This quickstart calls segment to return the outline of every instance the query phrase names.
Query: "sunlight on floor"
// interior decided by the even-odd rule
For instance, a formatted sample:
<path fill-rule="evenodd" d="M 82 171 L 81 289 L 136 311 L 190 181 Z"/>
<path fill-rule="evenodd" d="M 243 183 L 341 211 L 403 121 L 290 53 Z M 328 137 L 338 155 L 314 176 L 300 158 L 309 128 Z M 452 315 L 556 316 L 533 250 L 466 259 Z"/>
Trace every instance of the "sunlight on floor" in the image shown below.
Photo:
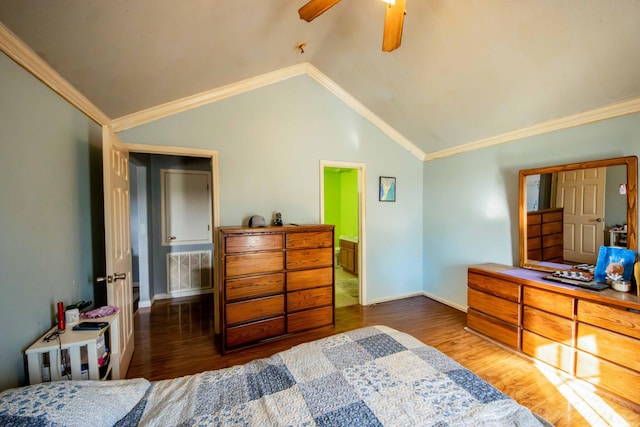
<path fill-rule="evenodd" d="M 561 374 L 545 364 L 537 361 L 535 364 L 538 369 L 558 390 L 567 400 L 585 419 L 592 426 L 605 426 L 628 427 L 629 423 L 619 415 L 605 402 L 595 393 L 594 388 L 578 380 L 573 379 Z"/>

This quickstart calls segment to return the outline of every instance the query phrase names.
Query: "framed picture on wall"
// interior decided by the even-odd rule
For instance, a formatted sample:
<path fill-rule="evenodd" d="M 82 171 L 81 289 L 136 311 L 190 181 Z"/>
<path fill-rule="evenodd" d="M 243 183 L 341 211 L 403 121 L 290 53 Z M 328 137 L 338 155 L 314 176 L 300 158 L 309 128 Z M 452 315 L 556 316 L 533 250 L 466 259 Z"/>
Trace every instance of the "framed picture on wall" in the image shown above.
<path fill-rule="evenodd" d="M 380 176 L 379 181 L 379 201 L 388 202 L 396 202 L 396 177 L 388 177 Z"/>

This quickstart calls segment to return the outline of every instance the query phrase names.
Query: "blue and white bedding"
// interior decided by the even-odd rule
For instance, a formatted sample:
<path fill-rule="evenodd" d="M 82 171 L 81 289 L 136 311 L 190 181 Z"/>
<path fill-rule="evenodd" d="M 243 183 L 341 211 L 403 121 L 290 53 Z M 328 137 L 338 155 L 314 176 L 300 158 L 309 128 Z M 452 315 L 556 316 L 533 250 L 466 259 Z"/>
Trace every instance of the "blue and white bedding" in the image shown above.
<path fill-rule="evenodd" d="M 378 426 L 382 425 L 453 426 L 509 425 L 528 426 L 550 425 L 445 355 L 408 335 L 384 326 L 377 326 L 355 330 L 297 346 L 264 359 L 259 359 L 243 365 L 180 378 L 149 383 L 144 380 L 129 380 L 113 382 L 60 382 L 9 390 L 0 394 L 0 425 L 92 425 L 115 425 L 168 426 L 216 425 L 269 426 L 283 425 L 308 426 Z M 100 388 L 110 386 L 115 404 L 103 405 L 113 399 L 100 394 Z M 110 415 L 101 422 L 96 420 L 98 413 L 104 410 Z"/>

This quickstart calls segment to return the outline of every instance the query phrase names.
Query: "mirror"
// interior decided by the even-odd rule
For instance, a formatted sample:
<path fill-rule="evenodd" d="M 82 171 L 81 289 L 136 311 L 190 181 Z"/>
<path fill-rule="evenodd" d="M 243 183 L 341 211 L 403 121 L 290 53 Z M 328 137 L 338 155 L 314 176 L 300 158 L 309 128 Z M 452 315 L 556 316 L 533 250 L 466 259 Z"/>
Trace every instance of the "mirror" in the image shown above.
<path fill-rule="evenodd" d="M 519 175 L 520 267 L 549 271 L 557 270 L 554 264 L 595 264 L 600 245 L 619 245 L 637 251 L 637 176 L 638 166 L 636 156 L 625 157 L 524 170 Z"/>

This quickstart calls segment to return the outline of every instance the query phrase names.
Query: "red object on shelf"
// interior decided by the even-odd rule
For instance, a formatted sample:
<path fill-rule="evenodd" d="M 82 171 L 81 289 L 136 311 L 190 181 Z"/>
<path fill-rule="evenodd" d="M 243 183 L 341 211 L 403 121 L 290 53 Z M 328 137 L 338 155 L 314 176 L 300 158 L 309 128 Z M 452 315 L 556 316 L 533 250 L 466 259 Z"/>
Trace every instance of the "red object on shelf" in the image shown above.
<path fill-rule="evenodd" d="M 65 319 L 64 306 L 62 302 L 58 302 L 57 304 L 57 308 L 58 312 L 57 311 L 58 321 L 58 330 L 63 331 L 65 330 Z"/>

